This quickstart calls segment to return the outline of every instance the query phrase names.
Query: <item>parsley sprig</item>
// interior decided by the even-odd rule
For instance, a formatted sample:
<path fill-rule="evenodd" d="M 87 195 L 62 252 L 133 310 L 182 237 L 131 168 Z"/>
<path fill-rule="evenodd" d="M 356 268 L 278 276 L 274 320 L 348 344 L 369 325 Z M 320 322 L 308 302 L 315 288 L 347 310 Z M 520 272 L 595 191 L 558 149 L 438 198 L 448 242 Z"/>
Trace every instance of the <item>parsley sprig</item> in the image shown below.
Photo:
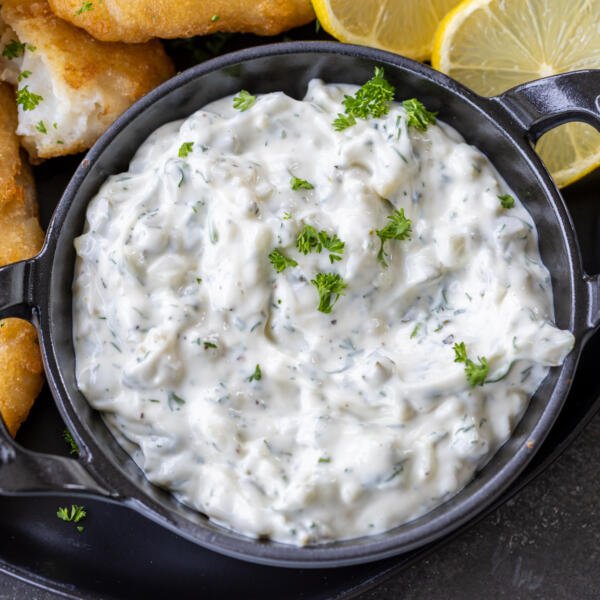
<path fill-rule="evenodd" d="M 16 101 L 17 105 L 21 105 L 24 111 L 29 111 L 35 109 L 43 99 L 43 97 L 30 91 L 27 85 L 17 91 L 16 96 Z"/>
<path fill-rule="evenodd" d="M 277 273 L 281 273 L 283 271 L 288 267 L 294 267 L 298 266 L 297 261 L 288 257 L 282 253 L 279 249 L 274 249 L 268 256 L 270 261 Z"/>
<path fill-rule="evenodd" d="M 260 381 L 262 378 L 262 372 L 259 364 L 256 364 L 256 366 L 254 372 L 248 377 L 248 381 L 250 382 L 255 381 Z"/>
<path fill-rule="evenodd" d="M 68 444 L 69 448 L 69 454 L 79 455 L 79 448 L 72 435 L 69 430 L 65 428 L 63 432 L 63 437 L 64 441 Z"/>
<path fill-rule="evenodd" d="M 500 201 L 501 206 L 505 209 L 509 209 L 514 208 L 515 204 L 515 200 L 513 196 L 509 194 L 503 194 L 497 196 Z"/>
<path fill-rule="evenodd" d="M 329 259 L 332 264 L 342 259 L 341 255 L 344 252 L 345 244 L 335 233 L 331 237 L 325 230 L 317 231 L 312 225 L 305 225 L 299 233 L 297 237 L 296 244 L 298 251 L 305 255 L 311 252 L 321 253 L 324 248 L 330 252 Z"/>
<path fill-rule="evenodd" d="M 294 191 L 302 190 L 310 190 L 314 189 L 314 185 L 308 181 L 294 176 L 292 176 L 290 182 L 291 189 Z"/>
<path fill-rule="evenodd" d="M 368 81 L 352 96 L 345 95 L 344 102 L 345 114 L 340 113 L 333 122 L 334 130 L 341 131 L 356 124 L 356 119 L 379 118 L 385 116 L 389 111 L 391 103 L 394 97 L 394 88 L 384 77 L 384 70 L 380 67 L 375 67 L 374 76 Z"/>
<path fill-rule="evenodd" d="M 478 357 L 479 364 L 476 364 L 475 362 L 468 358 L 466 347 L 464 342 L 454 344 L 453 349 L 455 353 L 455 358 L 454 362 L 460 363 L 464 363 L 465 367 L 465 374 L 468 382 L 471 387 L 482 386 L 485 382 L 489 372 L 489 365 L 487 359 L 484 357 Z"/>
<path fill-rule="evenodd" d="M 437 112 L 428 111 L 422 103 L 417 98 L 413 98 L 402 101 L 402 105 L 407 114 L 407 124 L 409 127 L 413 127 L 421 131 L 426 131 L 428 125 L 436 123 L 436 118 Z"/>
<path fill-rule="evenodd" d="M 78 16 L 93 9 L 93 3 L 90 1 L 83 1 L 79 9 L 73 13 L 77 16 Z"/>
<path fill-rule="evenodd" d="M 331 313 L 333 307 L 342 295 L 343 295 L 347 285 L 339 274 L 335 273 L 319 273 L 310 281 L 316 288 L 319 295 L 319 300 L 318 311 L 328 314 Z"/>
<path fill-rule="evenodd" d="M 388 266 L 384 249 L 384 245 L 386 241 L 394 239 L 399 241 L 410 239 L 412 232 L 412 223 L 410 219 L 406 218 L 403 208 L 395 211 L 387 217 L 389 221 L 385 227 L 375 231 L 381 242 L 377 258 L 384 267 Z"/>
<path fill-rule="evenodd" d="M 247 110 L 253 106 L 256 101 L 256 97 L 252 95 L 246 90 L 242 89 L 238 94 L 233 100 L 233 107 L 243 112 Z"/>
<path fill-rule="evenodd" d="M 17 40 L 12 39 L 5 46 L 1 55 L 9 59 L 13 59 L 18 58 L 24 55 L 26 49 L 31 51 L 35 51 L 35 46 L 26 43 L 22 43 Z"/>
<path fill-rule="evenodd" d="M 193 150 L 194 142 L 183 142 L 179 148 L 178 153 L 178 157 L 182 158 L 186 158 Z"/>
<path fill-rule="evenodd" d="M 86 512 L 85 507 L 73 504 L 70 508 L 66 507 L 59 507 L 56 514 L 58 518 L 64 521 L 69 522 L 78 523 L 86 517 Z M 78 525 L 77 529 L 80 533 L 84 530 L 84 526 Z"/>

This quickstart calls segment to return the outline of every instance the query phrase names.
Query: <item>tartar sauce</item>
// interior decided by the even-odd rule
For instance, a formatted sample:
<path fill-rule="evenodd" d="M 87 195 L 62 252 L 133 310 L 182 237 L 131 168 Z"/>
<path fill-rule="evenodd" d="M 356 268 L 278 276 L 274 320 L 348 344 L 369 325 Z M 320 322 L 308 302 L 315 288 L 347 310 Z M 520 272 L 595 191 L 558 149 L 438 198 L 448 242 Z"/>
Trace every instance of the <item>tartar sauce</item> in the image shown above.
<path fill-rule="evenodd" d="M 313 80 L 302 102 L 281 93 L 264 94 L 234 109 L 232 97 L 218 100 L 184 120 L 161 127 L 141 146 L 126 173 L 110 177 L 90 203 L 84 233 L 75 243 L 78 256 L 74 285 L 74 335 L 78 386 L 153 483 L 171 490 L 179 500 L 235 531 L 299 545 L 378 533 L 419 516 L 456 494 L 509 436 L 550 366 L 561 364 L 574 342 L 572 334 L 554 326 L 551 280 L 540 258 L 534 222 L 483 154 L 442 121 L 423 130 L 409 126 L 404 105 L 393 102 L 387 115 L 363 120 L 339 132 L 331 125 L 356 87 Z M 382 250 L 382 232 L 401 211 L 410 226 L 403 236 L 387 238 Z M 337 280 L 337 293 L 320 292 L 319 276 Z M 302 234 L 309 244 L 300 252 Z"/>

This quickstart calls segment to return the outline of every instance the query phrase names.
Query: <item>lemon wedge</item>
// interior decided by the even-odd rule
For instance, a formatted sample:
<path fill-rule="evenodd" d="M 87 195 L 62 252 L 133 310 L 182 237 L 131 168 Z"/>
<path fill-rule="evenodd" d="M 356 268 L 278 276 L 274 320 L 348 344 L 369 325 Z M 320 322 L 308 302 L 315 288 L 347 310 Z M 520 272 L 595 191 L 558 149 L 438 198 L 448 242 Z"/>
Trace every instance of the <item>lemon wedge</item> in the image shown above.
<path fill-rule="evenodd" d="M 313 7 L 323 29 L 340 41 L 373 47 L 397 53 L 416 60 L 430 60 L 433 36 L 440 21 L 451 8 L 457 5 L 459 0 L 312 0 Z"/>
<path fill-rule="evenodd" d="M 600 0 L 464 0 L 441 21 L 434 38 L 432 57 L 432 66 L 456 79 L 480 94 L 490 96 L 498 94 L 516 85 L 542 77 L 574 70 L 600 68 Z M 591 126 L 580 123 L 570 123 L 556 128 L 541 137 L 536 146 L 536 150 L 560 187 L 573 183 L 600 165 L 600 134 Z"/>

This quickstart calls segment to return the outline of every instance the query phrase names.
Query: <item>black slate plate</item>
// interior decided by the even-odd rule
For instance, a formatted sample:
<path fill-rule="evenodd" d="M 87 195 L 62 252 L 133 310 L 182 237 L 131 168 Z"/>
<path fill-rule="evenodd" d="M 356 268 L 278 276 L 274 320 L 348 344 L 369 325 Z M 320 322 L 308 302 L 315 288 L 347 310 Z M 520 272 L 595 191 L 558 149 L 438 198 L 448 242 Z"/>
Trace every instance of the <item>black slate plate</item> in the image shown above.
<path fill-rule="evenodd" d="M 124 508 L 98 501 L 85 502 L 88 513 L 83 533 L 78 533 L 72 525 L 56 519 L 56 507 L 70 504 L 73 498 L 58 496 L 25 500 L 0 497 L 0 531 L 4 542 L 0 548 L 0 570 L 44 588 L 73 597 L 98 598 L 242 598 L 260 596 L 263 600 L 348 598 L 377 584 L 443 544 L 445 540 L 410 554 L 372 564 L 334 570 L 308 571 L 278 569 L 253 565 L 221 556 L 195 546 Z M 489 512 L 504 502 L 552 463 L 575 438 L 584 425 L 600 407 L 600 380 L 596 375 L 600 336 L 595 336 L 584 351 L 578 372 L 564 410 L 544 445 L 526 471 Z M 596 172 L 565 192 L 579 236 L 586 266 L 589 273 L 600 272 L 600 242 L 598 238 L 600 214 L 600 172 Z M 62 439 L 63 425 L 48 391 L 44 390 L 27 422 L 19 433 L 18 442 L 32 449 L 66 455 L 69 451 Z M 81 157 L 53 160 L 36 169 L 43 224 L 47 223 L 65 185 Z M 183 65 L 188 54 L 178 62 Z M 171 49 L 178 53 L 181 45 Z"/>

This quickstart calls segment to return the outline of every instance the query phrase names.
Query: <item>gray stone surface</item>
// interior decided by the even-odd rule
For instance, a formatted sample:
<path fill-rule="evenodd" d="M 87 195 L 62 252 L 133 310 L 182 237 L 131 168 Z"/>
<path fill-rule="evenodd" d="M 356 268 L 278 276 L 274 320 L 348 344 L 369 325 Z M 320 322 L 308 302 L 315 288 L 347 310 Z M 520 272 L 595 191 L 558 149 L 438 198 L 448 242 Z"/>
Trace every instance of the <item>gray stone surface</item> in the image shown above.
<path fill-rule="evenodd" d="M 508 503 L 461 536 L 398 576 L 369 592 L 359 595 L 360 600 L 401 599 L 405 600 L 480 599 L 487 598 L 516 600 L 538 598 L 549 600 L 596 600 L 600 597 L 600 416 L 597 415 L 574 444 L 555 464 Z"/>
<path fill-rule="evenodd" d="M 571 448 L 548 470 L 512 500 L 464 534 L 413 566 L 374 589 L 360 595 L 357 600 L 448 600 L 493 599 L 600 600 L 600 414 L 594 418 Z M 0 574 L 0 598 L 10 600 L 53 600 L 58 597 Z"/>

